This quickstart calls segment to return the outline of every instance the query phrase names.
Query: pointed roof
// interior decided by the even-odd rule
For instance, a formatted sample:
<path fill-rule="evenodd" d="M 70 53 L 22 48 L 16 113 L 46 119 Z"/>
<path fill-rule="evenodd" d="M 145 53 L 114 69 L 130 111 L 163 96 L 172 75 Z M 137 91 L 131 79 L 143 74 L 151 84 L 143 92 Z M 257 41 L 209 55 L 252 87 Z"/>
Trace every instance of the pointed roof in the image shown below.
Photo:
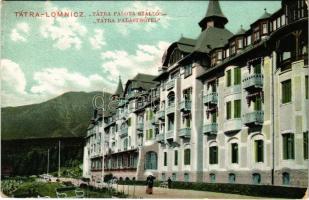
<path fill-rule="evenodd" d="M 264 13 L 258 20 L 266 19 L 270 17 L 271 15 L 272 14 L 268 13 L 266 8 L 264 8 L 265 13 L 264 11 Z"/>
<path fill-rule="evenodd" d="M 238 31 L 237 31 L 235 35 L 242 35 L 246 33 L 245 29 L 244 31 L 242 24 L 240 28 Z"/>
<path fill-rule="evenodd" d="M 122 95 L 124 90 L 123 89 L 122 80 L 121 82 L 121 78 L 119 75 L 119 79 L 117 88 L 114 94 L 114 95 L 118 95 L 118 96 Z"/>
<path fill-rule="evenodd" d="M 220 19 L 225 25 L 228 21 L 228 20 L 224 15 L 221 9 L 219 2 L 219 0 L 210 0 L 209 2 L 207 11 L 205 16 L 199 23 L 199 24 L 201 28 L 204 24 L 206 20 L 207 22 L 209 19 L 213 19 L 215 18 Z"/>

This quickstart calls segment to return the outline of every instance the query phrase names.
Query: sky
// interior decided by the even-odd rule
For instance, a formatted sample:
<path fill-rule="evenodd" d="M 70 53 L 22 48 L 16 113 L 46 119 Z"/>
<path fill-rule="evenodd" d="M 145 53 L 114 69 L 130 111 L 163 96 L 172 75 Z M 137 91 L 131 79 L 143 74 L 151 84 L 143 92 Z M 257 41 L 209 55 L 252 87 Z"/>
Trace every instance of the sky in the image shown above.
<path fill-rule="evenodd" d="M 1 71 L 1 107 L 18 106 L 42 102 L 60 95 L 69 91 L 103 91 L 114 92 L 120 75 L 124 83 L 138 73 L 144 73 L 156 75 L 161 64 L 162 55 L 168 46 L 182 36 L 196 39 L 201 31 L 198 22 L 204 17 L 207 10 L 208 1 L 120 1 L 116 2 L 108 1 L 74 2 L 70 1 L 36 2 L 16 2 L 2 2 Z M 237 32 L 241 25 L 246 29 L 265 12 L 264 7 L 270 13 L 277 11 L 281 5 L 281 1 L 220 1 L 221 9 L 230 22 L 225 27 L 233 33 Z M 111 13 L 125 11 L 145 11 L 165 13 L 156 23 L 96 23 L 96 19 L 104 17 L 93 16 L 93 12 L 97 13 L 97 11 Z M 15 13 L 19 11 L 49 13 L 56 11 L 70 11 L 83 12 L 86 17 L 22 17 Z M 105 16 L 105 18 L 117 19 L 120 17 Z"/>

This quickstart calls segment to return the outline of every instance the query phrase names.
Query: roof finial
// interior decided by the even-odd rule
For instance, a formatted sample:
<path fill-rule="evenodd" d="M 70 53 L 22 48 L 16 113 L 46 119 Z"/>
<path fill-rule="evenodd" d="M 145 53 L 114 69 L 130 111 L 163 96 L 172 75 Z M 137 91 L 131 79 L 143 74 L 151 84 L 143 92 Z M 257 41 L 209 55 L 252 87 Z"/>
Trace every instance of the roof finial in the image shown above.
<path fill-rule="evenodd" d="M 265 13 L 268 11 L 266 10 L 268 9 L 264 8 Z"/>
<path fill-rule="evenodd" d="M 243 25 L 241 23 L 240 28 L 243 29 Z"/>

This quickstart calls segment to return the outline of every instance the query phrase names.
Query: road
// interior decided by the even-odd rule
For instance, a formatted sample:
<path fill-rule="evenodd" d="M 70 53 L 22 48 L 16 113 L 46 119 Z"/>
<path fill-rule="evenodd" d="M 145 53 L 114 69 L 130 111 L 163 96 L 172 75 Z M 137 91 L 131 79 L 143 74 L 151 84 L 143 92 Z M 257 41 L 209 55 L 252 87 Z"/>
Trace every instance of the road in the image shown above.
<path fill-rule="evenodd" d="M 146 186 L 135 186 L 135 193 L 134 190 L 134 186 L 122 185 L 118 185 L 118 190 L 116 184 L 112 186 L 119 191 L 124 191 L 125 194 L 130 194 L 128 195 L 132 198 L 161 198 L 168 199 L 166 198 L 175 199 L 198 199 L 196 198 L 203 199 L 255 199 L 259 199 L 262 197 L 257 197 L 241 195 L 224 193 L 209 192 L 203 191 L 188 190 L 172 189 L 158 187 L 154 187 L 152 195 L 146 194 L 145 189 L 146 191 Z"/>

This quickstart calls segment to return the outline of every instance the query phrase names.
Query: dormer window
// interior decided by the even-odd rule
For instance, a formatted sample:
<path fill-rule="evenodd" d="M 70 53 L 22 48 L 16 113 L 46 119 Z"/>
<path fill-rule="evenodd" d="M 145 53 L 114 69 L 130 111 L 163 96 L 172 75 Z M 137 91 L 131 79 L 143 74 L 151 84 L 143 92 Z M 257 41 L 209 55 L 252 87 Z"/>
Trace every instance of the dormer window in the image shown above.
<path fill-rule="evenodd" d="M 254 42 L 258 42 L 260 39 L 260 31 L 259 27 L 255 27 L 257 28 L 254 28 L 253 36 L 254 40 Z"/>
<path fill-rule="evenodd" d="M 222 51 L 219 51 L 217 55 L 218 60 L 222 60 Z"/>
<path fill-rule="evenodd" d="M 243 39 L 242 38 L 237 40 L 238 48 L 238 49 L 242 49 L 243 47 Z"/>
<path fill-rule="evenodd" d="M 234 40 L 231 44 L 231 49 L 230 47 L 231 51 L 231 55 L 234 55 L 236 52 L 235 42 Z"/>
<path fill-rule="evenodd" d="M 268 24 L 267 23 L 263 23 L 262 26 L 262 34 L 267 34 L 268 32 L 268 25 L 267 27 Z"/>

